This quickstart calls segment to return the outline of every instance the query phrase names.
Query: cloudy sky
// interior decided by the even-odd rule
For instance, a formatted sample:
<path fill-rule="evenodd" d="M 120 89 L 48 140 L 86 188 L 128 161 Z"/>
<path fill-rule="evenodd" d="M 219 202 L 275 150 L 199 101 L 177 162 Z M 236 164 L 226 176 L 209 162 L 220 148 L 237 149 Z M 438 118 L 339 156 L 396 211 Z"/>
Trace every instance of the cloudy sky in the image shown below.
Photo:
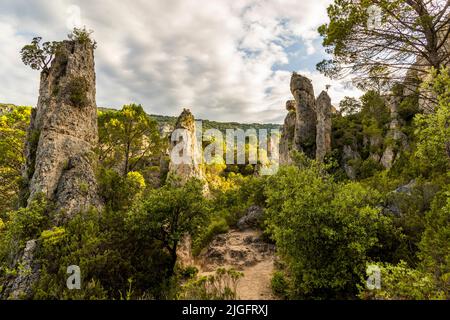
<path fill-rule="evenodd" d="M 73 25 L 86 26 L 94 31 L 93 37 L 99 42 L 96 54 L 97 89 L 97 106 L 119 108 L 124 104 L 133 102 L 142 104 L 148 113 L 178 115 L 183 107 L 189 107 L 196 117 L 224 121 L 255 122 L 282 122 L 286 113 L 284 106 L 286 100 L 290 99 L 289 82 L 291 72 L 296 71 L 312 78 L 317 96 L 327 83 L 332 85 L 329 93 L 335 105 L 346 95 L 358 96 L 359 92 L 341 82 L 332 81 L 315 72 L 315 64 L 326 57 L 316 28 L 327 20 L 326 9 L 332 0 L 150 0 L 131 0 L 127 1 L 111 0 L 0 0 L 0 102 L 34 106 L 37 100 L 39 74 L 21 63 L 19 50 L 35 36 L 41 36 L 46 40 L 64 39 Z"/>

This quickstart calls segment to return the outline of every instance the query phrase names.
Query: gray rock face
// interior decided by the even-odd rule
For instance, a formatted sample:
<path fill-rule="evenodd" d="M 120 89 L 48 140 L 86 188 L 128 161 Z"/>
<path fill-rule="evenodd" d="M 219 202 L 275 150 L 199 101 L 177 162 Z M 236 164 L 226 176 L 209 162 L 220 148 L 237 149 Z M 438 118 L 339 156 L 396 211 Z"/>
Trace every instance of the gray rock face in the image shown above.
<path fill-rule="evenodd" d="M 260 262 L 273 259 L 275 252 L 275 245 L 267 243 L 263 240 L 261 231 L 255 230 L 247 230 L 243 231 L 237 230 L 231 230 L 225 234 L 216 235 L 206 248 L 203 249 L 198 258 L 202 270 L 208 272 L 214 271 L 219 267 L 227 266 L 232 267 L 238 270 L 244 270 L 249 267 L 254 266 Z"/>
<path fill-rule="evenodd" d="M 361 158 L 360 154 L 356 151 L 353 149 L 357 149 L 349 145 L 345 145 L 343 149 L 343 166 L 346 173 L 349 178 L 353 180 L 356 179 L 356 173 L 354 167 L 348 161 L 360 159 Z"/>
<path fill-rule="evenodd" d="M 48 72 L 41 72 L 41 80 L 37 107 L 33 113 L 28 134 L 29 139 L 25 151 L 27 160 L 25 171 L 25 177 L 29 182 L 29 203 L 37 193 L 43 193 L 50 199 L 55 201 L 58 209 L 64 211 L 63 220 L 68 219 L 77 212 L 90 206 L 101 207 L 101 202 L 98 196 L 94 172 L 95 156 L 93 151 L 98 139 L 97 126 L 97 112 L 95 94 L 94 47 L 89 43 L 81 43 L 77 41 L 63 41 L 60 49 L 56 55 Z"/>
<path fill-rule="evenodd" d="M 27 201 L 29 205 L 38 193 L 42 193 L 56 205 L 56 213 L 52 218 L 55 225 L 61 224 L 69 220 L 77 213 L 92 207 L 101 208 L 102 204 L 97 192 L 97 186 L 94 171 L 96 160 L 94 149 L 98 139 L 97 126 L 97 109 L 95 99 L 94 47 L 90 42 L 83 43 L 76 41 L 63 41 L 52 62 L 50 69 L 42 72 L 37 106 L 32 113 L 25 150 L 26 162 L 23 175 L 27 186 L 24 195 L 28 194 Z M 4 298 L 26 298 L 30 296 L 33 283 L 39 278 L 39 270 L 34 258 L 38 246 L 36 240 L 29 240 L 21 256 L 17 257 L 14 264 L 24 266 L 23 271 L 5 284 Z"/>
<path fill-rule="evenodd" d="M 290 84 L 290 90 L 295 99 L 296 105 L 296 118 L 295 137 L 294 139 L 297 150 L 303 151 L 307 155 L 313 159 L 315 156 L 316 128 L 317 118 L 315 108 L 315 99 L 314 90 L 310 79 L 307 78 L 296 73 L 293 73 Z"/>
<path fill-rule="evenodd" d="M 323 161 L 326 154 L 331 151 L 331 131 L 332 125 L 331 121 L 332 109 L 331 100 L 326 91 L 322 91 L 316 101 L 317 122 L 316 135 L 316 160 Z"/>
<path fill-rule="evenodd" d="M 246 215 L 240 219 L 239 220 L 237 224 L 238 229 L 242 231 L 242 230 L 249 229 L 255 229 L 259 227 L 263 219 L 263 210 L 261 207 L 257 206 L 251 206 L 248 210 Z"/>
<path fill-rule="evenodd" d="M 305 153 L 308 157 L 323 161 L 324 157 L 331 149 L 331 118 L 334 108 L 331 104 L 331 100 L 327 93 L 323 91 L 316 100 L 314 95 L 314 91 L 311 80 L 294 72 L 291 78 L 290 87 L 291 92 L 295 99 L 286 102 L 286 108 L 289 112 L 285 119 L 280 140 L 280 164 L 288 164 L 292 162 L 291 155 L 291 150 L 296 150 Z"/>
<path fill-rule="evenodd" d="M 289 111 L 285 119 L 281 132 L 279 152 L 280 152 L 280 164 L 288 164 L 292 162 L 291 156 L 290 154 L 293 149 L 295 136 L 296 118 L 296 113 L 295 100 L 290 100 L 286 102 L 286 109 Z"/>
<path fill-rule="evenodd" d="M 181 184 L 192 178 L 204 179 L 204 173 L 201 164 L 202 160 L 200 147 L 197 142 L 195 120 L 193 115 L 188 108 L 183 110 L 183 111 L 177 120 L 172 138 L 170 150 L 170 156 L 169 173 L 175 175 L 181 179 Z"/>
<path fill-rule="evenodd" d="M 408 183 L 408 184 L 400 186 L 389 194 L 390 195 L 384 205 L 384 213 L 391 213 L 397 216 L 401 216 L 402 212 L 402 202 L 412 203 L 413 192 L 417 184 L 415 178 Z"/>
<path fill-rule="evenodd" d="M 391 117 L 391 121 L 389 127 L 389 131 L 387 137 L 394 143 L 389 145 L 388 145 L 384 151 L 380 161 L 382 165 L 386 168 L 391 168 L 397 156 L 400 147 L 404 148 L 408 148 L 407 141 L 407 136 L 400 130 L 400 126 L 398 118 L 398 99 L 394 97 L 387 97 L 386 102 L 390 110 Z"/>
<path fill-rule="evenodd" d="M 35 264 L 34 257 L 37 247 L 37 240 L 28 240 L 26 245 L 18 262 L 22 267 L 19 271 L 17 276 L 10 282 L 5 284 L 4 296 L 0 298 L 3 299 L 11 299 L 15 300 L 27 297 L 31 294 L 32 284 L 36 282 L 39 276 L 38 266 Z"/>

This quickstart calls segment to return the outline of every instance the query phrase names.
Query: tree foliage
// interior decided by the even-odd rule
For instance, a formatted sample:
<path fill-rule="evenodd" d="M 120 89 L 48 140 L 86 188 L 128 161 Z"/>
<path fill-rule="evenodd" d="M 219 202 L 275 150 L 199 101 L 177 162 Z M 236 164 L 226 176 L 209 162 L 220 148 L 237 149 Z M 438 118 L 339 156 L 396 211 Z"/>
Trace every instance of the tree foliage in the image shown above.
<path fill-rule="evenodd" d="M 319 71 L 329 76 L 338 77 L 350 74 L 360 83 L 370 78 L 385 81 L 400 79 L 403 75 L 401 71 L 410 68 L 415 61 L 416 57 L 422 58 L 423 63 L 414 66 L 419 72 L 424 65 L 439 68 L 449 62 L 449 54 L 446 50 L 445 44 L 449 37 L 450 10 L 448 1 L 432 0 L 397 0 L 393 1 L 383 0 L 336 0 L 328 8 L 329 23 L 320 26 L 319 32 L 324 38 L 323 44 L 329 54 L 333 55 L 332 60 L 325 60 L 317 65 Z"/>
<path fill-rule="evenodd" d="M 15 107 L 10 111 L 0 115 L 0 219 L 6 211 L 14 209 L 17 205 L 18 196 L 21 183 L 21 171 L 25 160 L 24 158 L 23 149 L 26 137 L 26 132 L 30 119 L 31 107 Z"/>
<path fill-rule="evenodd" d="M 50 64 L 54 57 L 59 47 L 60 43 L 55 41 L 49 42 L 44 42 L 41 46 L 42 37 L 34 37 L 30 44 L 24 46 L 21 50 L 21 54 L 22 60 L 25 65 L 29 65 L 33 70 L 41 70 L 46 73 L 49 71 Z"/>
<path fill-rule="evenodd" d="M 356 293 L 356 286 L 368 260 L 368 251 L 378 243 L 377 229 L 386 222 L 375 207 L 378 195 L 375 191 L 362 187 L 359 183 L 337 184 L 331 177 L 326 175 L 320 165 L 313 164 L 304 168 L 288 167 L 283 169 L 271 179 L 266 190 L 267 198 L 267 221 L 269 230 L 276 242 L 279 251 L 287 262 L 288 268 L 292 278 L 293 296 L 299 298 L 349 298 Z"/>
<path fill-rule="evenodd" d="M 450 81 L 450 77 L 448 69 L 443 69 L 438 76 L 435 70 L 429 83 L 424 85 L 430 86 L 438 96 L 438 105 L 433 113 L 423 115 L 419 114 L 415 116 L 416 132 L 415 132 L 418 141 L 415 155 L 424 166 L 435 172 L 444 173 L 450 169 Z"/>
<path fill-rule="evenodd" d="M 131 104 L 125 106 L 119 111 L 112 111 L 100 112 L 99 117 L 99 137 L 100 143 L 99 152 L 100 160 L 105 167 L 110 168 L 122 163 L 120 171 L 125 176 L 131 171 L 136 171 L 144 166 L 154 157 L 159 159 L 162 143 L 156 121 L 147 115 L 141 105 Z"/>
<path fill-rule="evenodd" d="M 176 186 L 176 183 L 169 183 L 158 189 L 151 190 L 146 196 L 142 204 L 131 210 L 128 219 L 128 223 L 142 241 L 149 239 L 158 240 L 168 252 L 171 260 L 170 266 L 168 269 L 168 277 L 174 275 L 177 258 L 177 248 L 185 235 L 195 236 L 199 231 L 202 225 L 207 221 L 208 215 L 208 209 L 207 202 L 202 193 L 203 187 L 203 182 L 193 179 L 181 186 Z"/>

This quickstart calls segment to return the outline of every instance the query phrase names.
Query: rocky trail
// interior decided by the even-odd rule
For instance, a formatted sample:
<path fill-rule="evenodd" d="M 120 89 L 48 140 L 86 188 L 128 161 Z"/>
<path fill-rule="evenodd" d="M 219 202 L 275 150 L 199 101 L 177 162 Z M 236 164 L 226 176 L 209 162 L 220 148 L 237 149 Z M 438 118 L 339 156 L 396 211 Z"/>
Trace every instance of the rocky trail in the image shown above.
<path fill-rule="evenodd" d="M 274 267 L 275 249 L 274 245 L 266 243 L 263 239 L 261 231 L 253 229 L 242 230 L 234 229 L 225 234 L 217 235 L 206 249 L 200 254 L 195 263 L 201 274 L 206 275 L 213 274 L 217 268 L 232 268 L 245 274 L 239 281 L 237 285 L 237 293 L 238 299 L 247 300 L 269 300 L 274 299 L 271 290 L 270 283 Z"/>

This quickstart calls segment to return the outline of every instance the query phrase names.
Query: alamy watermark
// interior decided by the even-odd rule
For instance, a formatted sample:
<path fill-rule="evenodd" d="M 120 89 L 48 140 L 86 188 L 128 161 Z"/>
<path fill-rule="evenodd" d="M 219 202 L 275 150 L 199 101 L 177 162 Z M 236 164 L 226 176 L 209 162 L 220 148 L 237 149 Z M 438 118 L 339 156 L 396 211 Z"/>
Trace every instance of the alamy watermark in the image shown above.
<path fill-rule="evenodd" d="M 203 131 L 202 121 L 195 121 L 195 138 L 189 130 L 180 128 L 173 131 L 171 137 L 172 149 L 170 155 L 171 162 L 175 165 L 190 165 L 197 166 L 202 164 L 211 165 L 219 162 L 229 165 L 243 165 L 245 164 L 258 165 L 259 174 L 264 175 L 273 175 L 278 171 L 279 165 L 279 145 L 280 133 L 278 129 L 271 129 L 270 132 L 266 129 L 249 129 L 245 130 L 239 129 L 226 129 L 225 133 L 217 129 L 210 129 Z M 207 146 L 203 147 L 206 142 Z"/>
<path fill-rule="evenodd" d="M 75 265 L 71 265 L 67 267 L 67 274 L 71 274 L 70 275 L 67 279 L 66 284 L 68 289 L 71 290 L 75 289 L 80 290 L 81 288 L 81 271 L 79 266 Z"/>
<path fill-rule="evenodd" d="M 382 10 L 379 6 L 375 5 L 372 5 L 367 8 L 368 19 L 367 22 L 367 28 L 370 30 L 378 29 L 381 27 L 382 23 Z"/>
<path fill-rule="evenodd" d="M 66 21 L 66 25 L 67 29 L 72 30 L 75 28 L 81 28 L 82 26 L 81 9 L 79 6 L 75 5 L 71 5 L 67 7 L 66 12 L 67 16 Z"/>
<path fill-rule="evenodd" d="M 377 290 L 381 289 L 381 270 L 379 266 L 375 265 L 368 265 L 366 271 L 366 275 L 367 273 L 368 277 L 366 281 L 366 286 L 368 290 Z"/>

